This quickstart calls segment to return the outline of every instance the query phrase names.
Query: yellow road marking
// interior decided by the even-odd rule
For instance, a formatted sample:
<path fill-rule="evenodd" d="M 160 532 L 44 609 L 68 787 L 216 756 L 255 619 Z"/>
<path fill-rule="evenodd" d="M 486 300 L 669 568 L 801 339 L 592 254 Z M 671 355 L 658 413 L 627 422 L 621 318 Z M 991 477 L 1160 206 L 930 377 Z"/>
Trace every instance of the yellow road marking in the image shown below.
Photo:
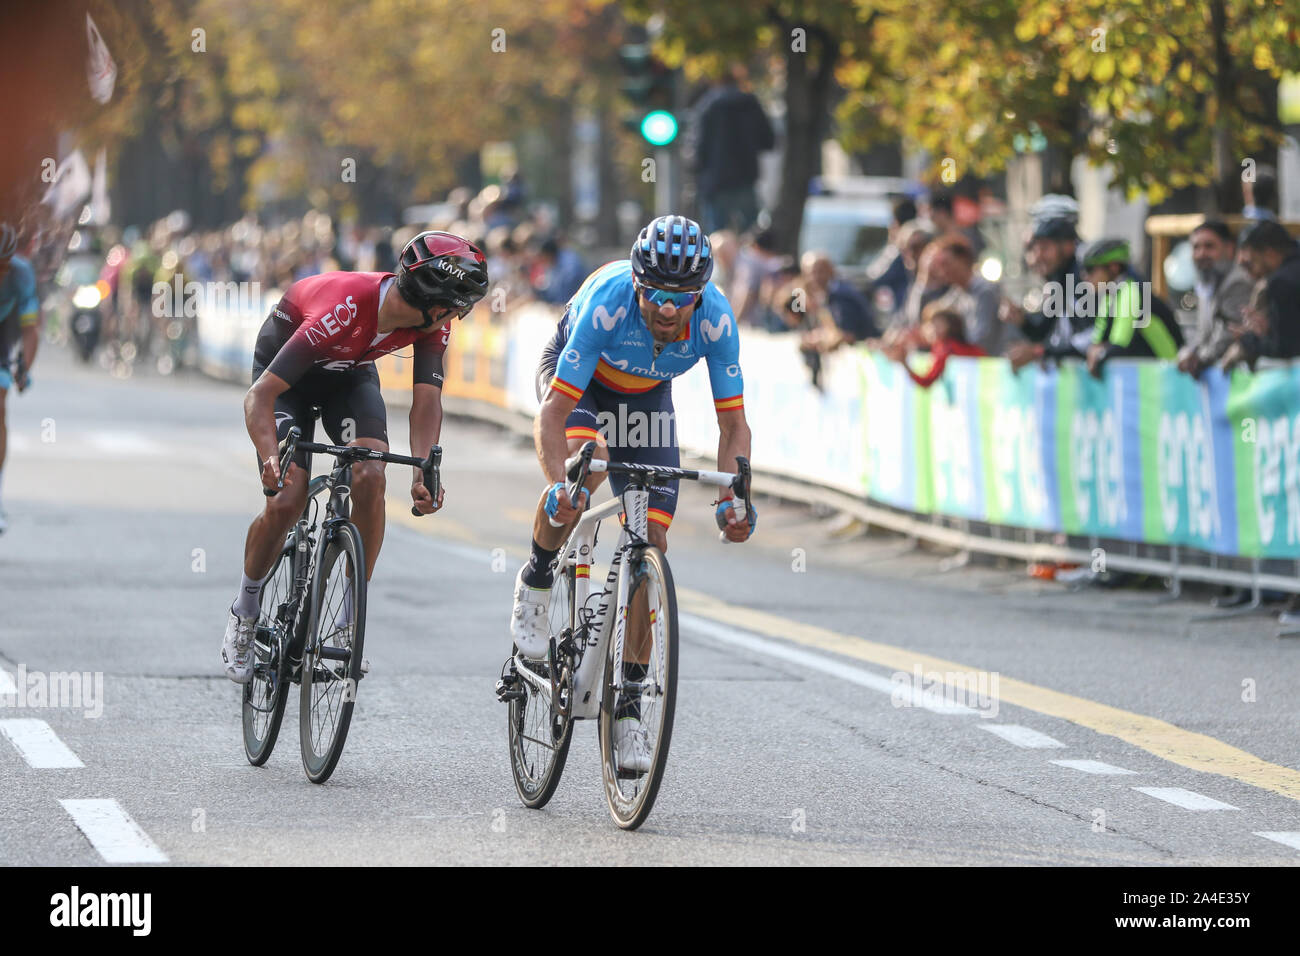
<path fill-rule="evenodd" d="M 1011 678 L 999 673 L 998 700 L 1049 716 L 1056 717 L 1121 740 L 1155 756 L 1187 768 L 1236 780 L 1295 800 L 1300 800 L 1300 771 L 1269 762 L 1208 735 L 1190 731 L 1158 719 Z M 940 680 L 948 673 L 967 674 L 979 668 L 823 628 L 765 612 L 723 602 L 709 595 L 680 586 L 676 588 L 680 608 L 726 625 L 867 662 L 896 671 L 911 673 L 919 666 L 929 680 L 933 673 Z M 466 541 L 481 541 L 468 527 L 439 516 L 434 524 L 421 525 L 410 515 L 408 506 L 391 508 L 402 524 Z M 506 552 L 519 557 L 527 556 L 527 549 L 507 546 Z"/>

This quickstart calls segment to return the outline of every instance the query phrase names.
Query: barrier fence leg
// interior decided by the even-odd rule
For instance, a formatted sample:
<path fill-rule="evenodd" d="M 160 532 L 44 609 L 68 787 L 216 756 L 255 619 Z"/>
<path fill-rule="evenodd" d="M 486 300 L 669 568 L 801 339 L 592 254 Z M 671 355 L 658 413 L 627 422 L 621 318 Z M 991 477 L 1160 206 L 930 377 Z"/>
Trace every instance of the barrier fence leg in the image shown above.
<path fill-rule="evenodd" d="M 969 548 L 970 524 L 968 519 L 962 518 L 958 521 L 959 529 L 963 537 L 963 548 L 956 554 L 941 560 L 938 567 L 939 572 L 943 573 L 964 567 L 968 564 L 971 558 L 971 552 Z"/>
<path fill-rule="evenodd" d="M 1240 606 L 1222 610 L 1215 614 L 1201 615 L 1189 619 L 1185 633 L 1193 623 L 1224 621 L 1254 613 L 1262 608 L 1262 592 L 1259 582 L 1259 577 L 1261 562 L 1259 558 L 1251 558 L 1251 570 L 1250 601 Z"/>

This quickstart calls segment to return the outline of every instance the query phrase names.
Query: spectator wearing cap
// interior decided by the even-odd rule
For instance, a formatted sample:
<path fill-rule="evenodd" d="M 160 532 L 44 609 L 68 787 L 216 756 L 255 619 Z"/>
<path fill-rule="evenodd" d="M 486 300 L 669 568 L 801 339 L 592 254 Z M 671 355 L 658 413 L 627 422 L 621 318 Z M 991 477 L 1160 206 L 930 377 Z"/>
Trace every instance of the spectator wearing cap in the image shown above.
<path fill-rule="evenodd" d="M 1242 260 L 1247 271 L 1258 280 L 1264 280 L 1263 292 L 1258 305 L 1248 306 L 1244 311 L 1240 337 L 1225 353 L 1221 366 L 1226 369 L 1244 360 L 1252 367 L 1259 357 L 1288 359 L 1300 356 L 1300 249 L 1285 228 L 1275 221 L 1265 220 L 1248 227 L 1240 242 Z"/>
<path fill-rule="evenodd" d="M 1151 294 L 1150 283 L 1141 281 L 1132 268 L 1129 245 L 1127 240 L 1108 238 L 1090 244 L 1083 257 L 1083 268 L 1090 287 L 1085 290 L 1096 316 L 1092 341 L 1087 351 L 1088 370 L 1099 378 L 1103 364 L 1110 358 L 1123 356 L 1175 360 L 1183 342 L 1180 329 L 1169 306 Z"/>
<path fill-rule="evenodd" d="M 946 290 L 930 304 L 937 307 L 950 309 L 963 319 L 964 341 L 980 348 L 988 355 L 1001 355 L 1005 326 L 997 319 L 1002 296 L 999 287 L 986 279 L 975 270 L 975 251 L 963 235 L 948 235 L 934 241 L 929 265 L 930 275 L 936 283 L 946 286 Z"/>
<path fill-rule="evenodd" d="M 1248 272 L 1236 262 L 1236 241 L 1229 227 L 1220 220 L 1206 220 L 1191 233 L 1192 255 L 1197 275 L 1195 290 L 1198 302 L 1196 331 L 1192 340 L 1179 352 L 1178 369 L 1194 376 L 1219 361 L 1233 342 L 1232 328 L 1241 322 L 1243 312 L 1250 299 L 1254 281 Z"/>
<path fill-rule="evenodd" d="M 1032 361 L 1084 356 L 1092 339 L 1094 324 L 1090 313 L 1079 314 L 1077 304 L 1086 287 L 1078 257 L 1078 237 L 1073 221 L 1067 217 L 1041 219 L 1035 223 L 1028 245 L 1027 257 L 1044 280 L 1040 308 L 1030 314 L 1008 302 L 1003 303 L 1002 318 L 1020 330 L 1028 341 L 1014 344 L 1006 350 L 1014 370 Z"/>

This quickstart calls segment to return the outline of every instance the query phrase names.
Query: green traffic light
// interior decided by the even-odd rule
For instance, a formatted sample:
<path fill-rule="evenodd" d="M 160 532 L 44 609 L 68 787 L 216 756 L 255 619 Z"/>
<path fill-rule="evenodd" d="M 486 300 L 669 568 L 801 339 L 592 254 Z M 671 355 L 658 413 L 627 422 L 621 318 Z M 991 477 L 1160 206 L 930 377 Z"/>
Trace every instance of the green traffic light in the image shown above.
<path fill-rule="evenodd" d="M 669 144 L 676 138 L 678 131 L 678 122 L 672 113 L 661 110 L 656 110 L 646 114 L 641 123 L 640 130 L 643 137 L 650 145 L 665 146 Z"/>

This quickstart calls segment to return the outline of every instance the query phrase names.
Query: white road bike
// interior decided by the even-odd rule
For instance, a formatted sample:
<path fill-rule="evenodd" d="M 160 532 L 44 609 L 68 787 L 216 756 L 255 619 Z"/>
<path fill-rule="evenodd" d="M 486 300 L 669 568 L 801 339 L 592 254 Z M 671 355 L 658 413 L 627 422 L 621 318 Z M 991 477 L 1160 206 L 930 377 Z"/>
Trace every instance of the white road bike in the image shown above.
<path fill-rule="evenodd" d="M 664 553 L 648 542 L 649 486 L 673 480 L 696 480 L 734 491 L 736 518 L 744 520 L 750 508 L 750 467 L 744 458 L 737 457 L 737 474 L 594 460 L 595 443 L 590 441 L 565 464 L 571 502 L 591 472 L 619 475 L 627 480 L 622 494 L 584 512 L 557 555 L 548 619 L 551 638 L 547 660 L 526 660 L 514 648 L 497 685 L 498 699 L 509 704 L 508 729 L 511 763 L 516 789 L 525 807 L 542 809 L 555 793 L 567 758 L 574 721 L 598 718 L 604 789 L 612 819 L 623 829 L 637 829 L 650 814 L 664 774 L 672 733 L 678 662 L 678 616 L 673 580 Z M 599 522 L 620 512 L 621 531 L 603 588 L 592 589 L 590 576 Z M 620 749 L 617 716 L 638 710 L 644 753 L 649 753 L 648 770 L 626 769 L 631 760 Z M 625 654 L 644 660 L 644 677 L 636 681 L 625 677 Z"/>

